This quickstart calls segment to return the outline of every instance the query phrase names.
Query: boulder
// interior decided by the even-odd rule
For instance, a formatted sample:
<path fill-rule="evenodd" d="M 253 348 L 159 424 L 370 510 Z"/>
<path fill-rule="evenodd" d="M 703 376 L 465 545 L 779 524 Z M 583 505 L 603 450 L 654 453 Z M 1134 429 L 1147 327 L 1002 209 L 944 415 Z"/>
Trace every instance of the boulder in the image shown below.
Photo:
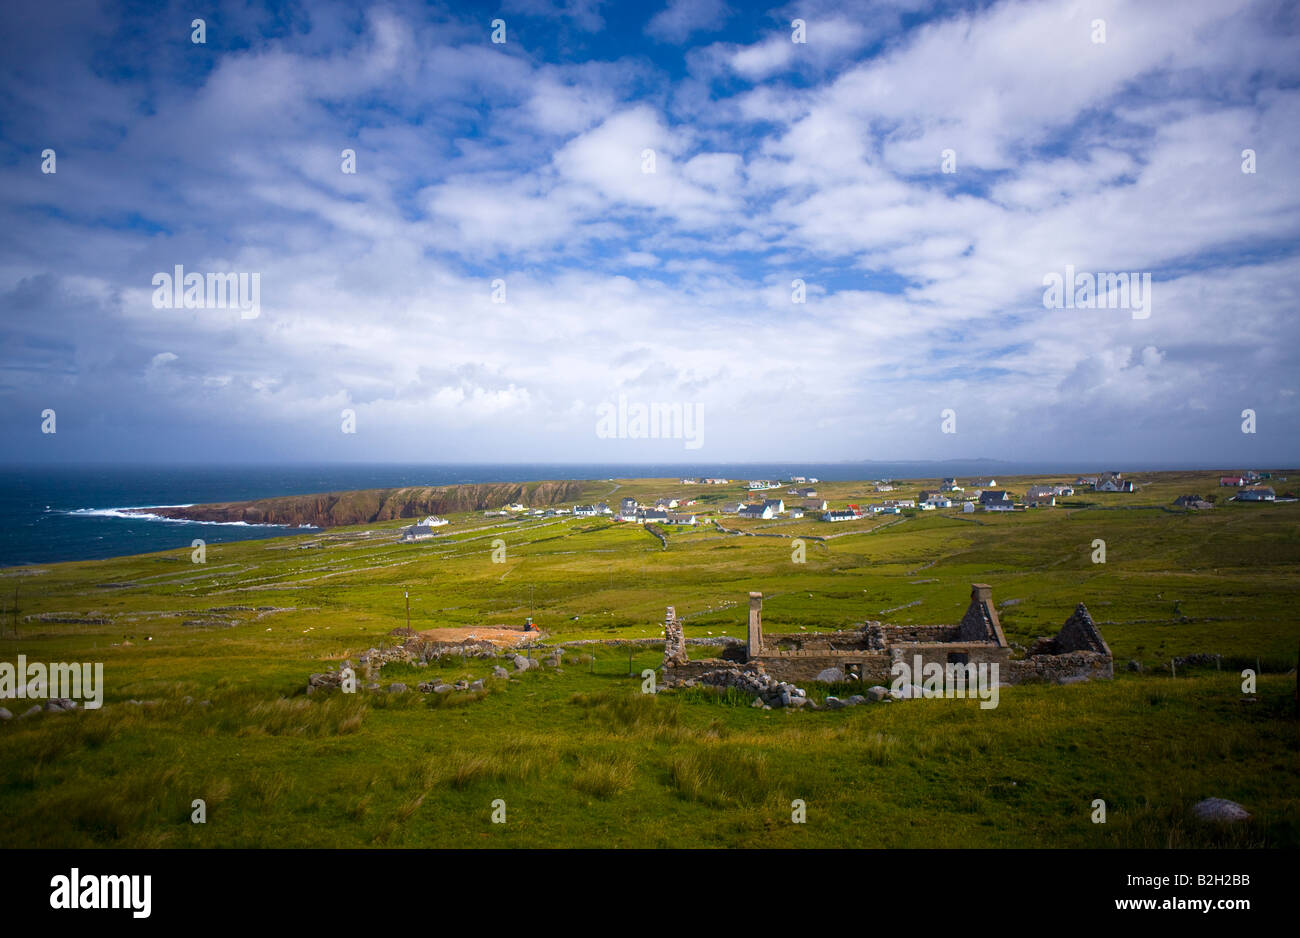
<path fill-rule="evenodd" d="M 756 708 L 761 708 L 764 706 L 762 698 L 756 696 L 751 704 L 751 707 Z"/>
<path fill-rule="evenodd" d="M 516 671 L 524 671 L 534 666 L 534 662 L 530 659 L 524 656 L 516 654 L 513 658 L 513 664 Z"/>
<path fill-rule="evenodd" d="M 818 673 L 815 679 L 816 681 L 826 683 L 834 683 L 844 681 L 844 672 L 839 668 L 833 667 L 825 669 Z"/>
<path fill-rule="evenodd" d="M 853 695 L 845 700 L 846 705 L 851 706 L 855 706 L 867 703 L 867 697 L 860 695 Z"/>
<path fill-rule="evenodd" d="M 472 691 L 482 691 L 484 688 L 484 679 L 478 679 L 471 683 L 469 689 Z"/>
<path fill-rule="evenodd" d="M 846 703 L 838 698 L 833 696 L 829 696 L 825 698 L 824 705 L 827 709 L 837 710 L 845 707 Z"/>
<path fill-rule="evenodd" d="M 866 695 L 869 700 L 876 702 L 882 701 L 888 697 L 889 693 L 888 689 L 880 685 L 876 685 L 867 689 Z"/>
<path fill-rule="evenodd" d="M 406 683 L 396 682 L 391 684 L 390 684 L 387 690 L 389 694 L 403 694 L 409 692 Z"/>
<path fill-rule="evenodd" d="M 443 694 L 452 692 L 454 689 L 451 684 L 439 683 L 433 687 L 433 692 L 436 693 Z"/>
<path fill-rule="evenodd" d="M 509 678 L 509 673 L 504 668 L 498 665 L 493 667 L 493 676 L 497 678 Z"/>
<path fill-rule="evenodd" d="M 7 721 L 13 719 L 13 715 L 7 708 L 0 707 L 0 721 Z"/>
<path fill-rule="evenodd" d="M 796 709 L 807 706 L 810 703 L 806 697 L 791 697 L 789 706 Z"/>
<path fill-rule="evenodd" d="M 1244 807 L 1234 802 L 1224 799 L 1213 797 L 1202 800 L 1192 807 L 1192 813 L 1198 820 L 1212 822 L 1234 822 L 1248 820 L 1251 816 Z"/>

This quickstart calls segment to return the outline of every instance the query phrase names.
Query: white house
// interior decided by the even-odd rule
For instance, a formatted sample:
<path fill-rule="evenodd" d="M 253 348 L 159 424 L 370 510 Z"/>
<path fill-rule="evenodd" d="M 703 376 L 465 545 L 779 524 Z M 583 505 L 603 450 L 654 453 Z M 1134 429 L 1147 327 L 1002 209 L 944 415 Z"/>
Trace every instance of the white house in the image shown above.
<path fill-rule="evenodd" d="M 742 508 L 738 513 L 739 517 L 751 519 L 771 520 L 774 516 L 771 504 L 766 502 L 761 505 L 748 505 Z"/>
<path fill-rule="evenodd" d="M 822 517 L 822 521 L 833 522 L 841 522 L 854 520 L 860 516 L 856 512 L 849 510 L 832 510 L 825 513 Z"/>

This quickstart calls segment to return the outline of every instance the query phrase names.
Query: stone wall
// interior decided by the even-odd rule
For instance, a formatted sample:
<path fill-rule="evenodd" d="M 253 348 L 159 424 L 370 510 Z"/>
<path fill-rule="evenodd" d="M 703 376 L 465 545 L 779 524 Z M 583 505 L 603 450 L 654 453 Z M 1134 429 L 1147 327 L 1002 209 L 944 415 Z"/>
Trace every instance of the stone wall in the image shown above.
<path fill-rule="evenodd" d="M 890 656 L 884 653 L 862 650 L 837 652 L 817 652 L 761 657 L 750 661 L 763 671 L 781 681 L 812 681 L 822 671 L 828 668 L 838 668 L 847 673 L 849 667 L 856 665 L 863 680 L 876 683 L 885 683 L 889 677 Z"/>
<path fill-rule="evenodd" d="M 1021 660 L 1011 661 L 1008 683 L 1043 682 L 1057 684 L 1066 684 L 1092 680 L 1113 680 L 1113 660 L 1111 656 L 1088 651 L 1077 651 L 1063 654 L 1033 655 Z"/>

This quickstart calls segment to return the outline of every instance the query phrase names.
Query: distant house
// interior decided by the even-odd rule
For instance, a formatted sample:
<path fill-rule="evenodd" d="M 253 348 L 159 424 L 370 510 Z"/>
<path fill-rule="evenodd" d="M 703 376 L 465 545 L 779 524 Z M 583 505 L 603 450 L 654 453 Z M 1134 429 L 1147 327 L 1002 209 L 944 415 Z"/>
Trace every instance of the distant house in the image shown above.
<path fill-rule="evenodd" d="M 1239 487 L 1245 484 L 1245 478 L 1238 476 L 1219 477 L 1219 486 L 1234 486 Z"/>
<path fill-rule="evenodd" d="M 943 495 L 932 493 L 920 503 L 921 507 L 940 508 L 951 508 L 953 503 L 951 499 Z"/>
<path fill-rule="evenodd" d="M 763 502 L 763 507 L 771 509 L 773 515 L 784 513 L 785 509 L 785 505 L 783 499 L 768 499 Z"/>
<path fill-rule="evenodd" d="M 991 490 L 982 492 L 979 497 L 979 503 L 982 508 L 988 510 L 990 506 L 1000 507 L 1005 505 L 1009 506 L 1013 503 L 1006 491 L 1000 490 Z"/>
<path fill-rule="evenodd" d="M 433 528 L 443 526 L 449 523 L 447 520 L 440 517 L 431 515 L 425 518 L 420 524 L 423 526 Z"/>
<path fill-rule="evenodd" d="M 772 509 L 767 502 L 760 505 L 747 505 L 738 512 L 739 517 L 750 519 L 757 519 L 768 520 L 774 517 Z"/>
<path fill-rule="evenodd" d="M 758 491 L 771 489 L 779 487 L 780 483 L 768 480 L 752 480 L 747 483 L 747 488 L 751 491 Z"/>
<path fill-rule="evenodd" d="M 1135 489 L 1132 482 L 1124 479 L 1120 473 L 1114 472 L 1107 472 L 1099 476 L 1094 487 L 1097 492 L 1131 492 Z"/>
<path fill-rule="evenodd" d="M 816 487 L 804 487 L 796 490 L 795 494 L 804 498 L 815 498 L 818 494 Z"/>
<path fill-rule="evenodd" d="M 743 503 L 737 502 L 728 502 L 722 504 L 719 509 L 720 512 L 726 514 L 734 514 L 739 512 L 745 507 Z"/>
<path fill-rule="evenodd" d="M 679 500 L 674 497 L 665 497 L 657 500 L 655 507 L 662 510 L 676 509 L 679 505 Z"/>
<path fill-rule="evenodd" d="M 854 520 L 860 516 L 852 510 L 832 510 L 825 513 L 822 517 L 822 521 L 833 522 L 841 522 Z"/>
<path fill-rule="evenodd" d="M 874 490 L 878 493 L 889 492 L 894 490 L 894 486 L 884 482 L 880 482 L 875 484 Z"/>
<path fill-rule="evenodd" d="M 1254 482 L 1258 481 L 1262 478 L 1260 473 L 1256 471 L 1247 471 L 1243 473 L 1243 479 L 1247 482 Z"/>
<path fill-rule="evenodd" d="M 788 516 L 793 519 L 802 518 L 804 515 L 804 509 L 800 507 L 796 506 L 788 509 Z"/>
<path fill-rule="evenodd" d="M 435 536 L 434 527 L 422 525 L 413 525 L 404 529 L 400 537 L 400 541 L 405 542 L 417 541 L 431 538 Z"/>
<path fill-rule="evenodd" d="M 1174 503 L 1175 506 L 1199 510 L 1211 509 L 1214 507 L 1212 503 L 1204 499 L 1202 496 L 1194 494 L 1185 494 L 1177 498 Z"/>
<path fill-rule="evenodd" d="M 613 513 L 611 508 L 607 503 L 601 502 L 596 505 L 596 510 L 599 515 L 609 515 Z"/>
<path fill-rule="evenodd" d="M 1028 488 L 1025 494 L 1025 500 L 1027 503 L 1032 500 L 1049 498 L 1053 498 L 1052 504 L 1054 504 L 1054 497 L 1056 493 L 1052 486 L 1040 485 L 1035 485 Z"/>
<path fill-rule="evenodd" d="M 803 500 L 801 507 L 807 511 L 818 511 L 823 512 L 828 509 L 828 502 L 824 499 L 812 498 Z"/>
<path fill-rule="evenodd" d="M 973 480 L 970 484 L 971 486 L 979 488 L 991 488 L 997 485 L 996 479 L 992 478 L 980 479 Z"/>
<path fill-rule="evenodd" d="M 1073 487 L 1065 484 L 1052 486 L 1052 493 L 1057 496 L 1064 496 L 1069 497 L 1074 495 L 1075 491 Z"/>
<path fill-rule="evenodd" d="M 705 478 L 704 483 L 711 485 L 722 485 L 729 484 L 730 480 L 723 478 Z"/>
<path fill-rule="evenodd" d="M 916 502 L 911 499 L 898 499 L 894 500 L 884 500 L 884 506 L 891 508 L 912 508 L 916 507 Z"/>
<path fill-rule="evenodd" d="M 694 525 L 698 522 L 695 513 L 685 513 L 669 512 L 667 515 L 666 523 L 676 525 Z"/>
<path fill-rule="evenodd" d="M 621 500 L 620 506 L 621 510 L 634 510 L 638 507 L 638 503 L 636 499 L 631 497 L 626 497 Z"/>
<path fill-rule="evenodd" d="M 962 509 L 963 513 L 973 513 L 976 509 L 975 502 L 968 501 L 963 503 Z"/>
<path fill-rule="evenodd" d="M 920 510 L 924 511 L 935 510 L 936 506 L 932 502 L 925 500 L 918 503 L 916 507 Z"/>
<path fill-rule="evenodd" d="M 964 491 L 963 487 L 957 484 L 956 478 L 945 478 L 940 486 L 940 490 L 944 492 L 960 492 Z"/>
<path fill-rule="evenodd" d="M 1242 489 L 1233 499 L 1237 501 L 1245 501 L 1270 502 L 1276 500 L 1275 492 L 1271 487 L 1265 486 L 1252 486 Z"/>
<path fill-rule="evenodd" d="M 1033 496 L 1026 495 L 1024 502 L 1027 507 L 1040 507 L 1055 506 L 1055 495 L 1050 493 Z"/>
<path fill-rule="evenodd" d="M 1075 486 L 1083 486 L 1091 488 L 1095 488 L 1097 481 L 1097 477 L 1085 477 L 1081 476 L 1075 480 Z"/>
<path fill-rule="evenodd" d="M 667 512 L 657 509 L 644 509 L 638 508 L 635 513 L 635 517 L 637 521 L 644 524 L 647 523 L 665 522 L 669 519 Z"/>
<path fill-rule="evenodd" d="M 583 517 L 594 516 L 598 514 L 597 506 L 593 505 L 575 505 L 573 509 L 573 515 L 576 517 Z"/>
<path fill-rule="evenodd" d="M 695 485 L 700 483 L 698 479 L 685 478 L 680 479 L 680 484 L 685 485 Z"/>

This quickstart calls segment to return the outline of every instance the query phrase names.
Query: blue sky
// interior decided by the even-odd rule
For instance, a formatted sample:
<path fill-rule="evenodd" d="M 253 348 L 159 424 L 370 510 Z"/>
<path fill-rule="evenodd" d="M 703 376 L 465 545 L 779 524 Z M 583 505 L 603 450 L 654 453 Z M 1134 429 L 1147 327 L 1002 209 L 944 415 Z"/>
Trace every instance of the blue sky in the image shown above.
<path fill-rule="evenodd" d="M 1300 142 L 1300 13 L 1282 2 L 801 2 L 773 5 L 700 0 L 659 5 L 508 0 L 495 4 L 6 4 L 0 15 L 0 422 L 6 460 L 700 461 L 973 458 L 1294 465 L 1300 455 L 1297 146 Z M 1150 312 L 1044 308 L 1044 276 L 1074 270 L 1150 274 Z M 190 272 L 258 274 L 261 311 L 156 308 L 152 277 L 180 265 Z M 703 415 L 701 439 L 609 439 L 595 432 L 599 408 L 622 395 L 634 405 L 681 405 Z M 194 17 L 205 18 L 206 43 L 191 42 Z M 57 433 L 41 433 L 44 410 L 56 411 Z M 342 150 L 356 151 L 356 173 L 342 172 Z M 1255 411 L 1256 433 L 1240 432 L 1245 409 Z M 494 19 L 505 20 L 505 43 L 491 42 Z M 42 172 L 44 150 L 55 150 L 57 172 Z"/>

